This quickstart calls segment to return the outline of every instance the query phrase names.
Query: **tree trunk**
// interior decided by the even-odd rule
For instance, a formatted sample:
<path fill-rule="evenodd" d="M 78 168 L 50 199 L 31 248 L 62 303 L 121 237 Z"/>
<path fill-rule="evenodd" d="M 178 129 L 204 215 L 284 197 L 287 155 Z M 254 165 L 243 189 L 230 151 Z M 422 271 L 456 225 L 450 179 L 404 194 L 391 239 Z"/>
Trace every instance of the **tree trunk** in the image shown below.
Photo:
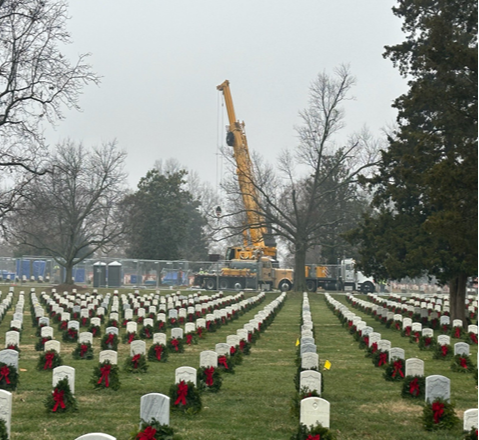
<path fill-rule="evenodd" d="M 72 274 L 73 272 L 73 266 L 69 264 L 68 263 L 65 267 L 65 275 L 64 284 L 73 285 L 74 283 Z"/>
<path fill-rule="evenodd" d="M 303 292 L 307 290 L 305 275 L 306 254 L 307 248 L 306 246 L 296 246 L 295 253 L 294 281 L 293 291 Z"/>
<path fill-rule="evenodd" d="M 466 290 L 467 274 L 460 274 L 449 282 L 450 294 L 450 302 L 451 322 L 455 319 L 461 319 L 463 323 L 464 328 L 466 328 L 467 324 L 465 308 Z"/>

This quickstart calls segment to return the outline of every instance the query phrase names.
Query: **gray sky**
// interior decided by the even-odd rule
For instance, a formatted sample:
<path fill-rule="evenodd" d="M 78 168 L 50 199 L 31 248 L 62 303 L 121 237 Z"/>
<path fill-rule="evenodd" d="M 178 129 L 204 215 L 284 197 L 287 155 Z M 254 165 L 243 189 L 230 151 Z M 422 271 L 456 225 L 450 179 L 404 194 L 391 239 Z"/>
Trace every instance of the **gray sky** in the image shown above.
<path fill-rule="evenodd" d="M 396 119 L 391 102 L 406 90 L 406 84 L 390 61 L 382 57 L 384 46 L 399 43 L 404 39 L 400 20 L 392 14 L 393 0 L 310 0 L 240 1 L 218 0 L 144 0 L 136 2 L 121 0 L 70 0 L 68 28 L 74 41 L 64 52 L 72 57 L 90 51 L 93 70 L 103 77 L 100 86 L 86 86 L 80 102 L 83 112 L 66 111 L 66 120 L 59 123 L 55 131 L 47 130 L 48 141 L 52 144 L 67 137 L 82 141 L 89 146 L 116 138 L 128 155 L 129 186 L 133 188 L 158 159 L 176 158 L 185 167 L 196 170 L 201 178 L 215 185 L 221 180 L 223 169 L 217 155 L 218 146 L 224 144 L 226 116 L 216 85 L 229 79 L 237 117 L 245 122 L 250 149 L 273 161 L 281 150 L 294 147 L 297 143 L 294 126 L 300 123 L 298 112 L 307 106 L 309 84 L 321 72 L 333 73 L 333 69 L 342 63 L 348 64 L 357 81 L 352 93 L 356 99 L 347 103 L 345 135 L 357 131 L 366 123 L 375 135 Z"/>

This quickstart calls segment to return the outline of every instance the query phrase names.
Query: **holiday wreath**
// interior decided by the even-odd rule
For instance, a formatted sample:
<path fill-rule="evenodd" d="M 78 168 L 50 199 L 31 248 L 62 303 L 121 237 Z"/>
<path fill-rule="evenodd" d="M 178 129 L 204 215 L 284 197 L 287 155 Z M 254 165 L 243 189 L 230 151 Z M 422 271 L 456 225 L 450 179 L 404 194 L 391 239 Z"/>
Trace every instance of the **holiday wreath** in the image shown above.
<path fill-rule="evenodd" d="M 148 369 L 148 366 L 145 354 L 137 354 L 132 356 L 127 357 L 124 364 L 124 370 L 131 373 L 135 372 L 136 373 L 146 373 Z"/>
<path fill-rule="evenodd" d="M 470 356 L 463 354 L 456 354 L 453 358 L 451 365 L 451 370 L 455 372 L 468 373 L 475 373 L 475 366 Z"/>
<path fill-rule="evenodd" d="M 19 375 L 15 366 L 1 362 L 0 363 L 0 389 L 11 391 L 15 391 L 17 387 L 19 379 Z"/>
<path fill-rule="evenodd" d="M 174 440 L 177 438 L 174 434 L 174 430 L 169 426 L 164 424 L 160 424 L 156 419 L 152 419 L 150 422 L 146 422 L 143 420 L 141 420 L 140 425 L 140 429 L 136 431 L 131 434 L 130 440 Z"/>
<path fill-rule="evenodd" d="M 423 411 L 422 420 L 424 428 L 428 431 L 443 429 L 447 429 L 448 430 L 454 428 L 459 423 L 459 419 L 456 415 L 454 409 L 454 405 L 443 399 L 436 399 L 431 403 L 425 403 Z"/>
<path fill-rule="evenodd" d="M 149 348 L 148 353 L 148 361 L 166 362 L 168 357 L 168 352 L 165 345 L 157 343 L 158 344 L 154 344 Z"/>
<path fill-rule="evenodd" d="M 99 364 L 94 368 L 93 375 L 90 381 L 94 386 L 95 389 L 101 389 L 108 388 L 116 391 L 120 388 L 119 371 L 118 366 L 110 363 L 108 360 L 104 362 Z"/>
<path fill-rule="evenodd" d="M 172 411 L 179 411 L 188 414 L 196 414 L 200 412 L 202 408 L 201 396 L 196 386 L 191 382 L 180 381 L 180 382 L 171 386 L 169 394 L 172 403 Z"/>
<path fill-rule="evenodd" d="M 425 394 L 425 376 L 406 376 L 404 379 L 401 394 L 403 398 L 416 398 L 423 399 Z"/>
<path fill-rule="evenodd" d="M 119 344 L 118 336 L 114 333 L 106 333 L 102 338 L 101 342 L 101 346 L 102 350 L 112 350 L 117 351 L 118 349 L 118 342 Z"/>
<path fill-rule="evenodd" d="M 79 343 L 75 349 L 72 354 L 73 358 L 77 360 L 89 360 L 93 359 L 93 351 L 92 346 L 90 342 L 82 342 L 84 343 Z"/>
<path fill-rule="evenodd" d="M 198 385 L 198 389 L 201 391 L 207 390 L 214 393 L 218 392 L 221 388 L 222 382 L 222 376 L 216 367 L 211 366 L 209 367 L 202 367 L 198 369 L 197 375 Z"/>
<path fill-rule="evenodd" d="M 50 350 L 40 354 L 38 363 L 37 364 L 37 370 L 42 371 L 47 370 L 51 370 L 59 366 L 63 365 L 63 361 L 59 354 L 54 350 Z"/>
<path fill-rule="evenodd" d="M 64 378 L 58 382 L 53 391 L 47 398 L 45 401 L 45 406 L 48 412 L 61 413 L 77 410 L 77 403 L 75 397 L 72 395 L 68 380 L 68 378 Z"/>

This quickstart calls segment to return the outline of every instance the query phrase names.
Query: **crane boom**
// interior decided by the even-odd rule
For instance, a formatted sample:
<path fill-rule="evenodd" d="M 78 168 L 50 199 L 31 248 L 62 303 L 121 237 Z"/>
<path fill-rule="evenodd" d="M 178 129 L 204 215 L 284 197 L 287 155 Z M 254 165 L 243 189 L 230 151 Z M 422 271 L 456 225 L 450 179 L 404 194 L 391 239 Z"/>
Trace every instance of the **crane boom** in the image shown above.
<path fill-rule="evenodd" d="M 228 145 L 232 146 L 237 167 L 236 170 L 238 181 L 247 218 L 247 229 L 249 233 L 252 249 L 248 250 L 244 249 L 242 255 L 240 252 L 240 258 L 247 259 L 251 259 L 259 256 L 257 250 L 262 255 L 268 256 L 276 258 L 276 246 L 265 246 L 265 235 L 268 233 L 263 216 L 261 215 L 258 203 L 258 192 L 254 182 L 253 170 L 248 148 L 247 140 L 244 128 L 244 122 L 239 122 L 236 118 L 228 79 L 216 87 L 223 92 L 225 102 L 229 121 L 229 130 L 227 136 L 227 141 Z"/>

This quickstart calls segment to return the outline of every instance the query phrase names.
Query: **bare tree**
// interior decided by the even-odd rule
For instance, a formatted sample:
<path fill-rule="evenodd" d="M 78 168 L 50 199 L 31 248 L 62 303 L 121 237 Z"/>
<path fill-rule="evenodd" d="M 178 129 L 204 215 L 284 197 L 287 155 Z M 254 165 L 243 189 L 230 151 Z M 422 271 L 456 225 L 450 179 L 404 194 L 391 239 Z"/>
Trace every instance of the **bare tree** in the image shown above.
<path fill-rule="evenodd" d="M 299 138 L 299 144 L 294 152 L 286 151 L 280 156 L 278 163 L 278 172 L 256 160 L 254 172 L 254 185 L 258 192 L 257 200 L 261 216 L 275 235 L 283 239 L 294 251 L 295 290 L 306 290 L 305 275 L 306 254 L 309 249 L 322 244 L 325 230 L 342 221 L 347 213 L 343 208 L 344 204 L 358 196 L 355 184 L 359 175 L 374 164 L 376 160 L 376 146 L 366 130 L 358 135 L 352 136 L 345 146 L 338 147 L 334 141 L 334 136 L 344 127 L 344 112 L 342 105 L 347 99 L 354 80 L 346 66 L 340 66 L 333 76 L 321 73 L 311 85 L 309 107 L 300 113 L 303 124 L 296 128 Z M 230 185 L 225 188 L 231 199 L 238 197 L 238 186 Z"/>
<path fill-rule="evenodd" d="M 66 268 L 65 283 L 72 284 L 72 267 L 90 256 L 98 250 L 115 244 L 122 235 L 121 211 L 117 206 L 124 196 L 124 183 L 126 176 L 123 170 L 126 154 L 118 149 L 114 141 L 88 151 L 82 144 L 66 141 L 58 146 L 47 165 L 55 171 L 43 177 L 36 177 L 25 189 L 25 198 L 20 202 L 9 226 L 18 245 L 27 246 L 44 255 L 51 255 L 57 263 Z"/>
<path fill-rule="evenodd" d="M 47 172 L 47 149 L 43 135 L 43 123 L 52 124 L 64 117 L 62 111 L 64 107 L 79 109 L 78 102 L 83 86 L 91 82 L 98 83 L 99 79 L 92 71 L 86 60 L 87 55 L 80 55 L 76 63 L 71 64 L 60 51 L 59 46 L 70 42 L 70 36 L 66 30 L 67 10 L 67 2 L 63 0 L 1 0 L 0 5 L 0 176 L 2 187 L 0 191 L 0 222 L 12 209 L 21 196 L 23 189 L 34 175 L 41 175 Z"/>

